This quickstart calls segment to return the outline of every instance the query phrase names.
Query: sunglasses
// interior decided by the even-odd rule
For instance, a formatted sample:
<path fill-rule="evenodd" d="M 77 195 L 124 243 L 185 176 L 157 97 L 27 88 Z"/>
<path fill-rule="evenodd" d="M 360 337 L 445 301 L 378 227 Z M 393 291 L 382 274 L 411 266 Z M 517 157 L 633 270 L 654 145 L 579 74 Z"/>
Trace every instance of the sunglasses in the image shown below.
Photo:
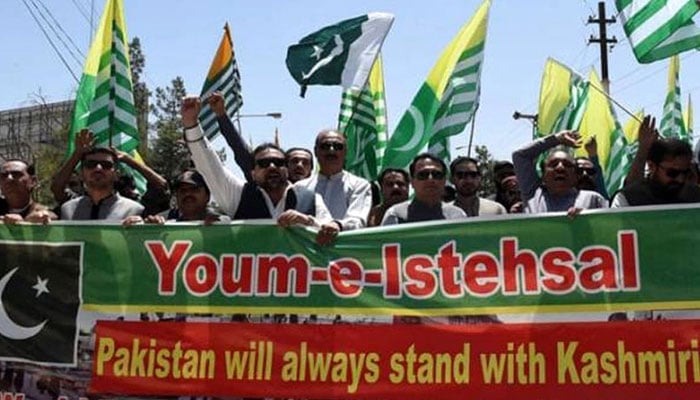
<path fill-rule="evenodd" d="M 687 169 L 683 170 L 672 168 L 668 168 L 661 165 L 657 165 L 666 172 L 665 173 L 669 178 L 674 179 L 681 175 L 686 176 L 687 176 L 692 172 L 691 169 Z"/>
<path fill-rule="evenodd" d="M 436 170 L 423 170 L 416 173 L 415 178 L 420 181 L 424 181 L 429 179 L 440 180 L 444 179 L 445 175 L 446 174 L 442 171 Z"/>
<path fill-rule="evenodd" d="M 476 178 L 482 175 L 477 171 L 455 171 L 453 175 L 457 179 L 464 179 L 468 177 L 471 178 Z"/>
<path fill-rule="evenodd" d="M 97 167 L 99 165 L 104 169 L 108 170 L 113 168 L 115 164 L 111 161 L 105 160 L 100 160 L 88 159 L 83 161 L 82 162 L 83 167 L 87 168 L 88 169 L 93 169 Z"/>
<path fill-rule="evenodd" d="M 595 168 L 587 168 L 581 167 L 577 168 L 578 175 L 582 175 L 584 174 L 588 176 L 594 176 L 598 173 L 597 172 Z"/>
<path fill-rule="evenodd" d="M 327 151 L 340 151 L 344 150 L 345 146 L 345 144 L 340 142 L 323 142 L 319 144 L 319 148 L 322 150 Z"/>
<path fill-rule="evenodd" d="M 5 179 L 9 178 L 11 176 L 14 180 L 18 180 L 22 178 L 24 176 L 24 172 L 22 171 L 7 171 L 0 173 L 0 178 Z"/>
<path fill-rule="evenodd" d="M 286 161 L 284 158 L 270 157 L 268 158 L 264 158 L 256 159 L 255 161 L 255 165 L 260 168 L 267 168 L 274 164 L 277 168 L 280 168 L 286 166 Z"/>

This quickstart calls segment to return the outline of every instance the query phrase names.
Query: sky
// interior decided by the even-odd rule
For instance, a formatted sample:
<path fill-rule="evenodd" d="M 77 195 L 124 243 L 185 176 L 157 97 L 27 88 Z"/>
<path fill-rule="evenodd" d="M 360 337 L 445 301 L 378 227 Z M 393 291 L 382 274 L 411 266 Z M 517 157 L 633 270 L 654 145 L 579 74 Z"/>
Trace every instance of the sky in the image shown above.
<path fill-rule="evenodd" d="M 342 20 L 375 11 L 390 12 L 396 18 L 382 48 L 389 131 L 393 130 L 444 48 L 479 7 L 481 0 L 360 0 L 348 1 L 294 0 L 201 0 L 196 2 L 173 0 L 124 0 L 128 36 L 140 38 L 146 58 L 145 81 L 151 90 L 167 85 L 176 76 L 182 76 L 189 93 L 199 93 L 226 22 L 230 24 L 242 81 L 243 115 L 281 112 L 282 119 L 247 117 L 241 119 L 243 135 L 257 144 L 272 140 L 275 128 L 279 129 L 282 147 L 301 146 L 311 148 L 317 131 L 337 125 L 341 88 L 337 86 L 310 86 L 304 99 L 299 97 L 299 88 L 285 67 L 286 48 L 309 33 Z M 496 159 L 510 159 L 511 151 L 530 140 L 532 126 L 525 120 L 513 120 L 514 111 L 536 114 L 542 71 L 547 57 L 553 57 L 584 75 L 593 67 L 600 73 L 600 47 L 586 44 L 591 35 L 598 36 L 598 25 L 586 25 L 588 18 L 597 14 L 597 2 L 589 0 L 494 0 L 491 7 L 482 75 L 481 103 L 474 124 L 474 145 L 486 145 Z M 0 110 L 29 105 L 40 95 L 48 101 L 73 99 L 77 83 L 52 48 L 27 9 L 32 9 L 39 18 L 55 19 L 70 38 L 63 41 L 87 54 L 91 35 L 90 18 L 92 9 L 96 26 L 104 4 L 103 0 L 4 0 L 0 6 L 0 23 L 8 33 L 0 43 Z M 643 65 L 636 62 L 620 24 L 616 22 L 607 29 L 620 42 L 609 52 L 611 96 L 631 111 L 643 109 L 660 118 L 667 89 L 668 60 Z M 700 56 L 694 51 L 681 55 L 680 83 L 685 105 L 689 93 L 700 103 Z M 76 75 L 80 75 L 84 58 L 74 49 L 74 57 L 63 48 L 52 33 L 48 31 Z M 467 152 L 469 125 L 465 132 L 452 138 L 453 157 Z M 610 0 L 606 4 L 608 15 L 615 15 L 614 2 Z M 617 113 L 623 124 L 629 117 L 621 109 Z"/>

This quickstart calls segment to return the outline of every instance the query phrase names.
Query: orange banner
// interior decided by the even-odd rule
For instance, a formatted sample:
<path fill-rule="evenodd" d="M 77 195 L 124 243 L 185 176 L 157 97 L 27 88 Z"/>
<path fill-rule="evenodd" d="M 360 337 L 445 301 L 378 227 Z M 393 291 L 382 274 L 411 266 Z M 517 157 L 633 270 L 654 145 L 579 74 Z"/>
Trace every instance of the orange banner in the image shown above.
<path fill-rule="evenodd" d="M 519 324 L 434 325 L 307 325 L 101 321 L 97 323 L 90 392 L 104 394 L 222 396 L 339 399 L 506 399 L 620 399 L 697 398 L 700 388 L 700 320 L 682 321 L 655 321 Z"/>

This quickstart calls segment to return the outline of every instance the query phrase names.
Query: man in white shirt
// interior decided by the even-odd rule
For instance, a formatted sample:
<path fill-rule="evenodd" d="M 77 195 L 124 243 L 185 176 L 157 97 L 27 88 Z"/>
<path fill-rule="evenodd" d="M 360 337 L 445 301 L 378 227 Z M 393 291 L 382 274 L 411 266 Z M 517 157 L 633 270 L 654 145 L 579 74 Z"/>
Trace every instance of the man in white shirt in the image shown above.
<path fill-rule="evenodd" d="M 369 182 L 343 169 L 347 148 L 346 138 L 340 133 L 333 130 L 324 130 L 319 133 L 316 139 L 314 150 L 319 166 L 319 171 L 313 174 L 308 178 L 297 182 L 295 186 L 310 189 L 321 195 L 333 218 L 332 222 L 324 225 L 322 229 L 355 230 L 366 226 L 366 219 L 371 207 L 371 187 Z"/>
<path fill-rule="evenodd" d="M 278 147 L 269 143 L 258 146 L 253 152 L 254 164 L 252 174 L 254 182 L 246 182 L 224 167 L 199 125 L 198 118 L 200 107 L 200 100 L 197 96 L 183 99 L 181 112 L 183 124 L 185 128 L 184 139 L 187 143 L 195 166 L 204 178 L 216 202 L 226 214 L 235 219 L 260 219 L 275 218 L 282 227 L 296 224 L 318 226 L 330 220 L 330 214 L 322 199 L 311 191 L 292 186 L 288 181 L 288 172 L 284 152 Z M 332 232 L 327 227 L 316 239 L 321 245 L 330 242 L 337 232 Z"/>

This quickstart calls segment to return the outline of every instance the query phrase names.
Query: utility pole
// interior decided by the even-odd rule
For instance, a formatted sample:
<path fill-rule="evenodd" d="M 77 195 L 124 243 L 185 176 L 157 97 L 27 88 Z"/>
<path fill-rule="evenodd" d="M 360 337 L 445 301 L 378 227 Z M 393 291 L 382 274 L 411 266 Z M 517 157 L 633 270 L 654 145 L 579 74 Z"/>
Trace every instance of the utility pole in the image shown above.
<path fill-rule="evenodd" d="M 606 18 L 605 2 L 601 0 L 598 4 L 598 16 L 597 20 L 594 16 L 589 16 L 588 24 L 598 24 L 599 30 L 599 38 L 595 38 L 592 34 L 589 39 L 589 44 L 594 43 L 600 43 L 600 50 L 602 82 L 604 90 L 609 93 L 608 55 L 608 44 L 614 44 L 618 42 L 614 35 L 611 39 L 607 37 L 607 24 L 611 24 L 616 22 L 616 18 Z"/>

